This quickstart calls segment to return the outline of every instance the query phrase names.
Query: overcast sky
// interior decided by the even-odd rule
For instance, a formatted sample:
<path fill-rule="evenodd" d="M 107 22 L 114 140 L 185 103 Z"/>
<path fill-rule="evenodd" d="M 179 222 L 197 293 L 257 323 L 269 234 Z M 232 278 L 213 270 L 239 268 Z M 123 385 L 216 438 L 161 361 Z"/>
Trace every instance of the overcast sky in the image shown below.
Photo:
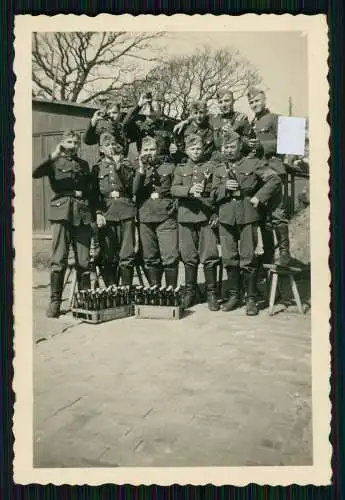
<path fill-rule="evenodd" d="M 169 32 L 165 40 L 159 41 L 164 47 L 167 54 L 189 54 L 206 44 L 214 48 L 224 48 L 233 46 L 252 64 L 256 66 L 262 78 L 262 88 L 266 90 L 268 106 L 271 110 L 280 114 L 288 114 L 288 100 L 290 95 L 293 103 L 293 116 L 308 116 L 307 45 L 307 38 L 300 32 L 294 32 Z M 236 109 L 249 113 L 249 109 L 246 99 L 236 102 Z"/>

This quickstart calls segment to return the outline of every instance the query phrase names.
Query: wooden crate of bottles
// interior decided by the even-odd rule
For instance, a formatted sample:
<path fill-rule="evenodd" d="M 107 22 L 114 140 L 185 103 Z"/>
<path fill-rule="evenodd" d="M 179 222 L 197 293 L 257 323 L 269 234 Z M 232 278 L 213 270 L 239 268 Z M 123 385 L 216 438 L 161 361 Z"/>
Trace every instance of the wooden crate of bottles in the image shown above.
<path fill-rule="evenodd" d="M 117 319 L 128 317 L 134 315 L 133 301 L 134 293 L 132 287 L 122 287 L 113 286 L 103 289 L 82 291 L 75 294 L 72 310 L 72 314 L 74 318 L 88 323 L 97 324 Z"/>
<path fill-rule="evenodd" d="M 183 315 L 182 298 L 182 290 L 179 288 L 173 289 L 172 287 L 164 288 L 154 287 L 149 288 L 137 287 L 135 293 L 135 317 L 138 319 L 163 319 L 176 320 L 181 319 Z"/>

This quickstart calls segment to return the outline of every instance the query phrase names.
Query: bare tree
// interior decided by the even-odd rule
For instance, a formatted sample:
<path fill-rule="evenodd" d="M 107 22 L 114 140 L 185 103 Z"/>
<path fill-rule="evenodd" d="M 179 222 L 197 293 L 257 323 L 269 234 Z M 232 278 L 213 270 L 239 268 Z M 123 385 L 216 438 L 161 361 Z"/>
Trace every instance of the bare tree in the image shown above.
<path fill-rule="evenodd" d="M 162 103 L 164 114 L 177 118 L 187 115 L 192 99 L 204 99 L 211 101 L 216 98 L 217 91 L 224 88 L 231 89 L 234 93 L 235 100 L 243 96 L 249 86 L 259 83 L 261 79 L 255 67 L 242 57 L 235 48 L 213 50 L 209 47 L 205 47 L 190 56 L 175 56 L 153 68 L 143 80 L 137 82 L 135 86 L 124 88 L 119 92 L 127 103 L 137 99 L 142 91 L 151 90 Z"/>
<path fill-rule="evenodd" d="M 155 59 L 151 44 L 153 40 L 163 35 L 163 32 L 138 32 L 134 33 L 126 32 L 70 32 L 38 33 L 34 32 L 32 43 L 32 63 L 33 96 L 39 95 L 47 98 L 77 102 L 88 103 L 133 84 L 133 79 L 142 77 L 138 69 L 138 60 L 151 62 Z"/>

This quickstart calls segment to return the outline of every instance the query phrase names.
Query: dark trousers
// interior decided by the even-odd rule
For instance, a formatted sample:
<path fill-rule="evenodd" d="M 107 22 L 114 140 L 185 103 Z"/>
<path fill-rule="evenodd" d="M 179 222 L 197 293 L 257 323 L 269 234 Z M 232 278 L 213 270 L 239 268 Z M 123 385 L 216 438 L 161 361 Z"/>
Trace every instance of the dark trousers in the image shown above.
<path fill-rule="evenodd" d="M 102 261 L 104 265 L 112 267 L 119 265 L 120 268 L 125 268 L 134 267 L 135 257 L 135 222 L 134 218 L 128 219 L 116 222 L 111 221 L 107 221 L 106 225 L 99 230 L 99 241 L 101 248 Z"/>
<path fill-rule="evenodd" d="M 144 263 L 147 268 L 157 267 L 163 265 L 163 267 L 171 267 L 177 264 L 178 260 L 178 239 L 177 222 L 175 218 L 169 218 L 161 222 L 147 223 L 141 222 L 139 228 L 141 245 Z"/>
<path fill-rule="evenodd" d="M 179 223 L 179 247 L 182 261 L 186 264 L 196 266 L 200 261 L 203 265 L 212 266 L 218 264 L 219 258 L 216 234 L 207 221 L 199 223 Z"/>
<path fill-rule="evenodd" d="M 267 204 L 267 208 L 268 216 L 272 223 L 273 228 L 278 225 L 283 224 L 288 224 L 288 221 L 286 212 L 286 208 L 284 204 L 283 189 L 281 186 L 278 191 L 274 194 Z"/>
<path fill-rule="evenodd" d="M 75 265 L 76 269 L 79 274 L 84 273 L 89 271 L 90 253 L 90 247 L 92 230 L 90 225 L 83 225 L 75 226 L 66 221 L 60 222 L 52 222 L 52 248 L 51 271 L 64 272 L 68 263 L 68 257 L 70 245 L 72 245 L 75 257 Z"/>
<path fill-rule="evenodd" d="M 258 223 L 254 223 L 241 225 L 229 225 L 221 223 L 219 227 L 220 241 L 222 252 L 222 259 L 224 267 L 236 267 L 240 266 L 242 269 L 251 270 L 255 265 L 255 252 L 258 242 Z"/>

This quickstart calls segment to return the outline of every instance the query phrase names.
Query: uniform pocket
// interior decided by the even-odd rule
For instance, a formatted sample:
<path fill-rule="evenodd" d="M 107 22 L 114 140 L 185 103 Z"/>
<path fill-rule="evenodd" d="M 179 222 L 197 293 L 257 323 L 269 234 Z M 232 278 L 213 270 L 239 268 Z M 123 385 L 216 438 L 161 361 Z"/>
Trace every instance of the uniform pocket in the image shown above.
<path fill-rule="evenodd" d="M 53 208 L 57 208 L 61 207 L 65 205 L 69 202 L 69 198 L 63 197 L 65 198 L 62 198 L 54 200 L 51 201 L 50 206 Z"/>
<path fill-rule="evenodd" d="M 60 166 L 62 167 L 56 167 L 55 172 L 55 176 L 56 180 L 58 180 L 69 179 L 73 177 L 73 167 L 64 167 Z"/>

